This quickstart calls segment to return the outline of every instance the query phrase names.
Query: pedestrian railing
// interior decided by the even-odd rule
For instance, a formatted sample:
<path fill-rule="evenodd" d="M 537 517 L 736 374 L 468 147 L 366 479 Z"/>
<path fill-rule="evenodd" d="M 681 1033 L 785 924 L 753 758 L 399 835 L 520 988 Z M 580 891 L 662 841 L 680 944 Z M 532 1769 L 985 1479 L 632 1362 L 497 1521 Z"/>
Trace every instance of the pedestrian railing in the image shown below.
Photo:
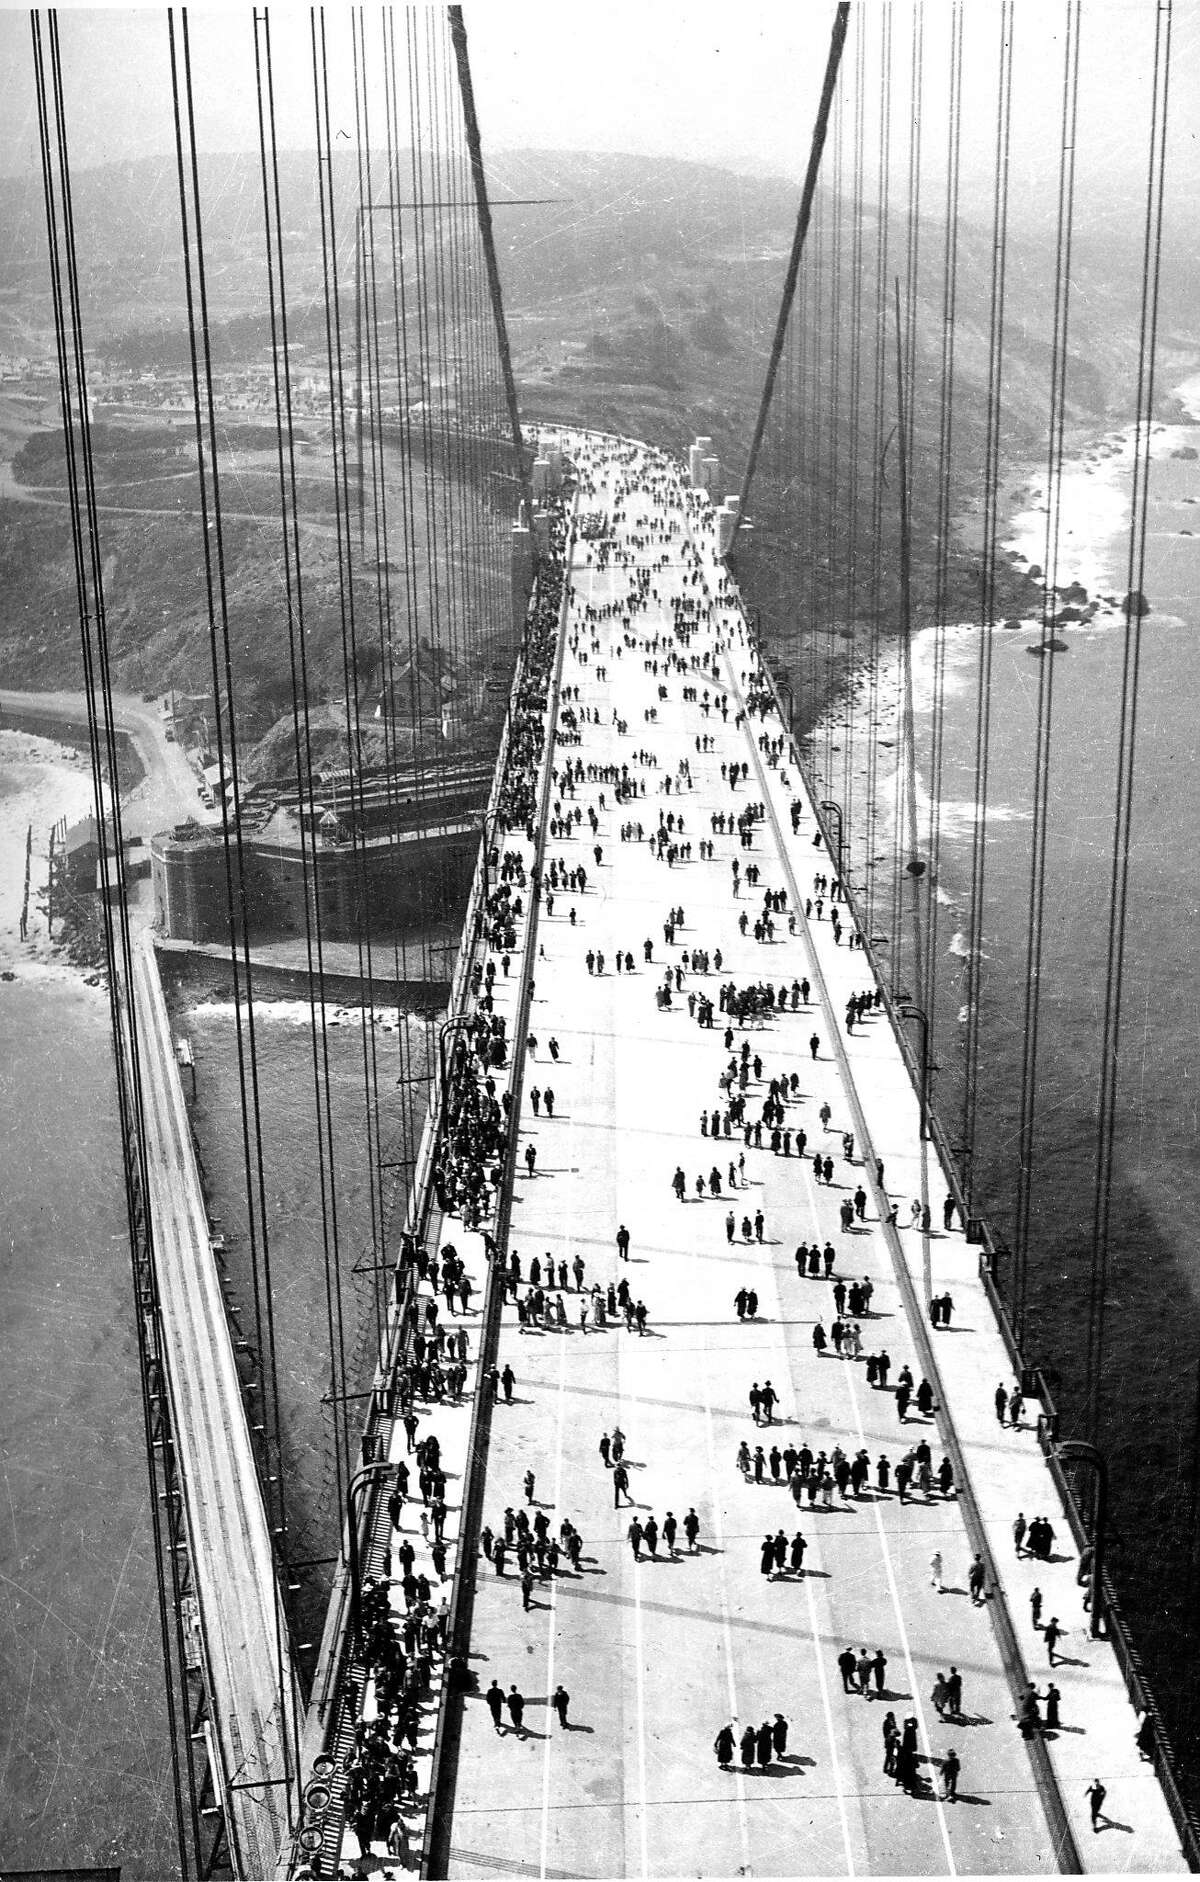
<path fill-rule="evenodd" d="M 509 1136 L 495 1228 L 495 1253 L 488 1270 L 477 1364 L 477 1382 L 470 1423 L 447 1633 L 447 1661 L 466 1662 L 484 1494 L 491 1406 L 485 1383 L 498 1346 L 504 1289 L 502 1250 L 506 1246 L 516 1164 L 520 1102 L 533 972 L 536 960 L 536 931 L 539 900 L 535 885 L 541 883 L 555 739 L 555 707 L 565 639 L 574 522 L 579 503 L 576 491 L 564 551 L 564 580 L 558 620 L 554 675 L 549 689 L 543 744 L 536 855 L 530 885 L 521 986 L 510 1051 L 513 1128 Z M 435 1735 L 421 1870 L 422 1877 L 444 1876 L 449 1870 L 453 1791 L 461 1729 L 464 1688 L 448 1680 L 444 1684 Z"/>
<path fill-rule="evenodd" d="M 355 1552 L 348 1536 L 343 1545 L 342 1567 L 326 1626 L 313 1691 L 313 1713 L 319 1729 L 305 1749 L 336 1756 L 353 1742 L 353 1731 L 365 1684 L 352 1668 L 349 1614 L 352 1593 L 349 1564 Z M 398 1268 L 393 1278 L 388 1322 L 361 1435 L 363 1464 L 385 1458 L 395 1416 L 394 1381 L 410 1337 L 408 1309 L 416 1288 L 411 1270 Z M 478 860 L 464 917 L 461 941 L 447 1007 L 454 1013 L 466 1011 L 470 971 L 482 937 L 497 812 L 509 760 L 512 717 L 509 704 L 494 781 L 484 818 Z M 477 1381 L 469 1436 L 457 1558 L 449 1611 L 447 1660 L 456 1652 L 461 1629 L 463 1559 L 480 1519 L 476 1510 L 470 1530 L 471 1506 L 482 1494 L 479 1422 L 489 1338 L 497 1269 L 489 1270 L 477 1364 Z M 450 1093 L 432 1076 L 430 1107 L 412 1177 L 404 1235 L 418 1244 L 426 1240 L 434 1212 L 433 1170 Z M 446 1722 L 445 1689 L 436 1727 L 427 1819 L 425 1871 L 440 1814 L 435 1805 L 447 1781 Z M 357 1560 L 366 1564 L 385 1506 L 383 1473 L 347 1519 L 356 1524 Z M 344 1787 L 339 1787 L 325 1826 L 325 1848 L 339 1847 L 344 1821 Z M 522 1037 L 529 996 L 526 975 L 514 1038 Z M 513 695 L 526 677 L 527 636 L 514 674 Z M 523 1068 L 514 1054 L 511 1071 L 515 1082 Z M 527 616 L 531 619 L 539 596 L 536 585 Z M 549 754 L 553 741 L 548 733 L 545 751 Z M 501 1193 L 511 1193 L 511 1179 Z"/>

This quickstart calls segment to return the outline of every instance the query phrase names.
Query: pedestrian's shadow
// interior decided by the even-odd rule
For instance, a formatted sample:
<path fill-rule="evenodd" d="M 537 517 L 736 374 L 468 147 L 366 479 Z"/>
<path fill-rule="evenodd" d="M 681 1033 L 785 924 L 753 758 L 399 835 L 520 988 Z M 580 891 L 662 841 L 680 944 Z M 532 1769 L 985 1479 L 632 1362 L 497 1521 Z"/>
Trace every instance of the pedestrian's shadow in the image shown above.
<path fill-rule="evenodd" d="M 980 1807 L 991 1807 L 991 1800 L 981 1795 L 958 1792 L 954 1801 L 965 1804 Z"/>
<path fill-rule="evenodd" d="M 791 1765 L 798 1769 L 815 1767 L 817 1762 L 815 1758 L 796 1753 L 784 1753 L 778 1762 L 784 1765 Z"/>
<path fill-rule="evenodd" d="M 1097 1830 L 1116 1830 L 1133 1835 L 1133 1826 L 1111 1818 L 1101 1813 L 1097 1821 Z"/>
<path fill-rule="evenodd" d="M 581 1724 L 576 1723 L 568 1720 L 563 1729 L 573 1733 L 580 1733 L 588 1735 L 594 1735 L 594 1728 Z"/>
<path fill-rule="evenodd" d="M 962 1712 L 956 1713 L 946 1712 L 947 1721 L 960 1726 L 969 1727 L 987 1726 L 993 1723 L 992 1719 L 983 1715 L 970 1715 Z"/>
<path fill-rule="evenodd" d="M 1085 1660 L 1057 1654 L 1053 1663 L 1054 1668 L 1065 1666 L 1086 1668 L 1091 1664 Z"/>

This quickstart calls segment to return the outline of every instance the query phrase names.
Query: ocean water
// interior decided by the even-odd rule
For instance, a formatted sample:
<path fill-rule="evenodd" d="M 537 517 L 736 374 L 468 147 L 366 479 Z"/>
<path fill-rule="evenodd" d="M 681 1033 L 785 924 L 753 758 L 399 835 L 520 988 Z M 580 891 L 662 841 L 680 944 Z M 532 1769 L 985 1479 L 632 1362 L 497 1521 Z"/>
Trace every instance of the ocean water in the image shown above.
<path fill-rule="evenodd" d="M 166 1878 L 178 1873 L 124 1190 L 121 1179 L 107 995 L 67 969 L 39 970 L 20 965 L 17 979 L 0 983 L 0 1320 L 4 1335 L 4 1383 L 0 1438 L 5 1510 L 0 1549 L 0 1858 L 8 1868 L 54 1869 L 113 1864 L 128 1878 Z"/>
<path fill-rule="evenodd" d="M 1196 1748 L 1174 1623 L 1193 1639 L 1187 1558 L 1200 1365 L 1200 1266 L 1191 1229 L 1200 1211 L 1200 753 L 1196 669 L 1200 621 L 1200 458 L 1200 425 L 1192 422 L 1154 428 L 1140 657 L 1101 1408 L 1101 1437 L 1116 1479 L 1114 1571 L 1168 1696 L 1177 1734 Z M 1026 1359 L 1044 1366 L 1063 1413 L 1063 1435 L 1081 1434 L 1097 1164 L 1097 1117 L 1126 632 L 1123 614 L 1107 607 L 1090 623 L 1056 628 L 1067 649 L 1042 660 L 1030 651 L 1041 639 L 1040 622 L 993 632 L 979 1001 L 980 1061 L 976 1155 L 978 1199 L 1003 1241 L 1015 1228 L 1039 685 L 1051 684 L 1047 828 L 1032 1170 Z M 973 844 L 983 811 L 976 794 L 976 738 L 983 634 L 972 626 L 920 632 L 913 645 L 918 852 L 933 863 L 934 984 L 923 991 L 933 1022 L 934 1102 L 953 1141 L 961 1135 Z M 861 804 L 872 693 L 877 709 L 878 802 L 873 928 L 899 956 L 899 977 L 911 992 L 918 986 L 908 914 L 895 926 L 890 857 L 898 822 L 908 832 L 900 781 L 899 660 L 893 656 L 834 707 L 812 743 L 819 764 L 831 744 L 835 796 L 850 771 Z M 1079 456 L 1063 481 L 1057 579 L 1121 601 L 1129 586 L 1130 440 L 1115 433 Z M 1010 546 L 1047 567 L 1045 502 L 1036 477 L 1028 508 L 1014 520 Z M 866 833 L 857 815 L 849 835 L 857 881 L 867 879 Z M 930 767 L 939 691 L 944 742 L 939 794 Z M 930 840 L 933 797 L 938 796 L 937 839 Z"/>

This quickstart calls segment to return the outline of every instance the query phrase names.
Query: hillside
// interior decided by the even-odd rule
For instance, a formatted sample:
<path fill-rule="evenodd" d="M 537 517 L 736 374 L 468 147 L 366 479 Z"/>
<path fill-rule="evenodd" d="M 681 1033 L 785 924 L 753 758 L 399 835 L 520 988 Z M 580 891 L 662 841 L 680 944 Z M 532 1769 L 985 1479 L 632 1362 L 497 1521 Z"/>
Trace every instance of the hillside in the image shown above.
<path fill-rule="evenodd" d="M 788 180 L 747 178 L 704 165 L 628 156 L 509 151 L 490 162 L 501 270 L 524 415 L 530 425 L 578 422 L 619 430 L 680 451 L 698 432 L 712 436 L 733 490 L 753 426 L 799 195 Z M 194 503 L 188 421 L 175 417 L 153 441 L 121 420 L 107 430 L 101 468 L 106 558 L 118 677 L 124 685 L 201 685 L 207 660 L 201 541 Z M 97 371 L 180 372 L 187 359 L 173 164 L 150 160 L 80 172 L 74 183 L 86 322 Z M 8 602 L 0 626 L 0 674 L 11 683 L 69 682 L 78 671 L 73 565 L 46 440 L 19 451 L 30 432 L 54 423 L 54 403 L 0 402 L 0 450 L 16 455 L 15 484 L 0 485 L 0 578 Z M 256 733 L 269 734 L 289 688 L 272 451 L 246 434 L 228 428 L 229 602 L 239 683 Z M 269 361 L 258 162 L 244 155 L 203 160 L 214 362 L 220 370 Z M 1067 390 L 1070 423 L 1082 436 L 1124 419 L 1132 393 L 1137 283 L 1107 277 L 1104 246 L 1079 239 Z M 1008 258 L 1010 315 L 1006 337 L 1004 452 L 1015 461 L 1044 449 L 1053 271 L 1044 243 L 1012 242 Z M 923 226 L 915 350 L 913 448 L 915 593 L 918 615 L 929 606 L 941 336 L 941 231 Z M 991 237 L 967 225 L 960 234 L 954 509 L 977 503 L 985 411 Z M 312 667 L 334 710 L 342 684 L 338 570 L 330 536 L 328 415 L 314 409 L 305 423 L 306 555 L 311 559 Z M 319 208 L 312 157 L 285 154 L 279 179 L 297 357 L 320 360 L 324 345 Z M 26 335 L 45 329 L 40 192 L 10 188 L 0 200 L 0 317 Z M 335 166 L 339 254 L 352 253 L 355 172 L 348 157 Z M 964 611 L 977 607 L 978 569 L 969 543 L 954 543 L 950 580 Z M 761 543 L 770 546 L 778 508 L 768 453 L 755 492 Z M 853 287 L 848 243 L 837 282 L 825 266 L 821 318 L 837 290 L 844 323 Z M 874 411 L 864 395 L 857 448 L 862 464 L 872 461 Z M 894 266 L 903 263 L 904 230 L 897 220 L 886 232 Z M 354 311 L 343 265 L 342 325 L 352 332 Z M 878 228 L 868 212 L 862 254 L 873 259 Z M 864 306 L 874 309 L 873 265 L 863 277 Z M 373 566 L 361 602 L 373 606 Z M 1016 578 L 1002 606 L 1023 598 Z M 1167 340 L 1187 356 L 1190 337 Z M 550 199 L 506 208 L 511 198 Z"/>

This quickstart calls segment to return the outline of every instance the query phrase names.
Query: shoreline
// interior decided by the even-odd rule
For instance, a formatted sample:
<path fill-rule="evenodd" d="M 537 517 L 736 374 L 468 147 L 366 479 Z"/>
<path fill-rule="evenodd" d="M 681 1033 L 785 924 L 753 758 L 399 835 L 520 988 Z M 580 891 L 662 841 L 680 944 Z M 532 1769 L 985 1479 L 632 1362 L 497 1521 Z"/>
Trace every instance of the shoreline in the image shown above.
<path fill-rule="evenodd" d="M 64 818 L 69 826 L 94 813 L 95 805 L 90 760 L 82 751 L 71 752 L 57 740 L 0 727 L 0 979 L 98 985 L 96 976 L 72 963 L 67 946 L 48 931 L 45 906 L 49 877 L 49 830 Z M 27 833 L 33 827 L 27 934 L 20 935 Z"/>

